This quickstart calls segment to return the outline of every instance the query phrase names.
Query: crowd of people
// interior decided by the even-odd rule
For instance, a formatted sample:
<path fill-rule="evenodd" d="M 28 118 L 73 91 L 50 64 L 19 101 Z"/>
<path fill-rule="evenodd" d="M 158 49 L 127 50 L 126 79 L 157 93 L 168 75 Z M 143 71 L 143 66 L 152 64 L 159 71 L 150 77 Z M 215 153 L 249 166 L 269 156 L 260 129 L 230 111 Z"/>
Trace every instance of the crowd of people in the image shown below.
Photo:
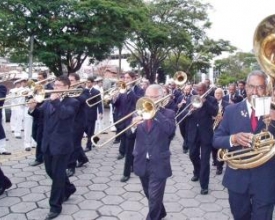
<path fill-rule="evenodd" d="M 121 79 L 124 83 L 122 87 L 115 89 L 110 100 L 111 118 L 117 135 L 112 144 L 119 144 L 117 160 L 124 159 L 121 182 L 127 182 L 133 172 L 139 177 L 144 193 L 148 200 L 149 211 L 146 220 L 160 220 L 166 216 L 166 211 L 163 203 L 166 181 L 172 174 L 170 146 L 178 125 L 182 142 L 182 153 L 188 154 L 193 167 L 193 175 L 190 181 L 199 182 L 201 195 L 209 194 L 210 166 L 217 166 L 216 175 L 222 175 L 225 164 L 217 159 L 217 150 L 223 148 L 231 151 L 240 148 L 251 147 L 253 134 L 259 133 L 265 126 L 265 121 L 273 122 L 275 115 L 271 109 L 269 115 L 255 117 L 252 102 L 252 96 L 262 96 L 267 95 L 267 84 L 266 75 L 260 71 L 254 71 L 249 74 L 246 81 L 241 81 L 229 85 L 227 90 L 213 86 L 209 79 L 197 84 L 188 83 L 178 86 L 176 80 L 170 80 L 166 85 L 150 84 L 148 80 L 141 78 L 134 72 L 129 71 L 125 73 Z M 68 178 L 74 175 L 77 167 L 81 167 L 89 161 L 86 153 L 92 150 L 95 144 L 100 140 L 95 133 L 95 129 L 103 130 L 102 122 L 104 107 L 103 102 L 104 92 L 102 88 L 102 79 L 90 77 L 83 84 L 78 74 L 73 73 L 68 76 L 58 76 L 52 84 L 42 81 L 43 88 L 53 92 L 48 92 L 44 101 L 40 103 L 36 100 L 35 95 L 27 96 L 27 105 L 17 105 L 12 108 L 11 130 L 16 138 L 21 138 L 21 130 L 24 129 L 24 147 L 27 152 L 35 141 L 36 147 L 35 159 L 29 166 L 36 166 L 44 163 L 46 172 L 52 181 L 51 191 L 49 200 L 50 210 L 45 219 L 52 219 L 58 216 L 62 210 L 62 203 L 67 200 L 77 189 Z M 273 211 L 275 199 L 275 176 L 272 169 L 275 162 L 274 157 L 264 164 L 256 168 L 250 169 L 233 169 L 227 166 L 222 184 L 228 189 L 231 212 L 236 220 L 261 219 L 271 220 Z M 32 91 L 28 86 L 27 79 L 21 79 L 14 82 L 14 89 L 10 90 L 9 96 L 14 96 L 12 103 L 20 104 L 22 97 L 16 97 L 19 91 Z M 11 182 L 0 169 L 0 195 L 7 189 L 11 187 Z M 2 125 L 0 128 L 0 154 L 5 155 L 11 154 L 4 148 L 5 133 Z M 146 108 L 136 114 L 130 114 L 136 111 L 136 103 L 146 98 L 143 104 Z M 81 93 L 76 96 L 71 96 L 70 88 L 82 89 Z M 6 96 L 7 90 L 4 86 L 0 86 L 0 98 Z M 87 136 L 86 147 L 82 148 L 83 135 Z M 43 80 L 48 77 L 41 71 L 39 80 Z M 271 134 L 275 135 L 274 127 L 269 126 Z M 18 119 L 22 125 L 18 126 Z M 0 105 L 4 104 L 4 98 Z"/>

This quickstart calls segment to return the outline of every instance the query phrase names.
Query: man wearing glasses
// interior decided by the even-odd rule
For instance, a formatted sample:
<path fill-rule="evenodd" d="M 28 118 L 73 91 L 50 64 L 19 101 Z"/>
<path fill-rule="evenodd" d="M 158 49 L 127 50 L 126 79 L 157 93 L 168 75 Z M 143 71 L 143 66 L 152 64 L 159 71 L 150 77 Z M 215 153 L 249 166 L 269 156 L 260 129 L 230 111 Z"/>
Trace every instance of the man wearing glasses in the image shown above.
<path fill-rule="evenodd" d="M 235 220 L 251 219 L 254 220 L 271 220 L 273 212 L 275 200 L 275 175 L 274 171 L 275 163 L 275 159 L 274 157 L 265 163 L 257 167 L 248 169 L 234 169 L 228 166 L 226 169 L 223 180 L 223 185 L 228 188 L 230 209 Z M 266 128 L 265 120 L 271 122 L 268 129 L 274 136 L 275 132 L 274 125 L 274 112 L 272 109 L 269 115 L 258 117 L 256 117 L 254 108 L 252 105 L 252 96 L 265 96 L 267 92 L 267 79 L 265 74 L 260 71 L 253 71 L 247 76 L 246 87 L 247 98 L 245 101 L 232 105 L 227 106 L 221 124 L 215 132 L 213 140 L 213 147 L 222 148 L 232 151 L 251 147 L 253 135 L 259 133 Z"/>

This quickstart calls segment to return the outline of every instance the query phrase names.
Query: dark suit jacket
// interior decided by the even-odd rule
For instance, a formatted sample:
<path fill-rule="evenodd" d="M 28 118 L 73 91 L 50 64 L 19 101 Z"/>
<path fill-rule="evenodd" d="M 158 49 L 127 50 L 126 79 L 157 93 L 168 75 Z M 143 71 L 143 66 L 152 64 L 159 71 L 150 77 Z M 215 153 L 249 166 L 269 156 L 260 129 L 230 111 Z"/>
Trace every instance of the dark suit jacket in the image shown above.
<path fill-rule="evenodd" d="M 87 123 L 94 122 L 97 120 L 97 111 L 102 114 L 103 111 L 102 104 L 100 101 L 98 104 L 93 106 L 94 107 L 89 107 L 87 104 L 85 108 Z M 97 97 L 89 101 L 90 105 L 91 104 L 95 103 L 101 100 L 101 96 L 97 94 L 100 94 L 100 91 L 94 88 L 92 88 L 84 91 L 85 94 L 89 93 L 88 94 L 88 96 L 91 97 L 98 95 Z"/>
<path fill-rule="evenodd" d="M 6 138 L 5 132 L 2 124 L 2 109 L 0 109 L 0 139 L 2 139 Z M 0 98 L 5 98 L 7 93 L 7 89 L 4 85 L 0 85 Z M 1 108 L 4 104 L 5 100 L 1 100 L 3 101 L 0 101 L 0 106 Z"/>
<path fill-rule="evenodd" d="M 209 95 L 208 95 L 205 102 L 204 102 L 202 107 L 192 112 L 192 114 L 186 118 L 188 121 L 186 129 L 188 130 L 188 139 L 191 143 L 195 143 L 196 140 L 199 134 L 200 138 L 201 144 L 210 144 L 212 143 L 213 131 L 213 116 L 214 118 L 217 114 L 218 110 L 218 105 L 217 100 L 213 97 Z M 188 99 L 186 105 L 188 105 L 191 101 L 191 99 Z M 188 110 L 183 113 L 184 116 L 186 114 Z"/>
<path fill-rule="evenodd" d="M 73 138 L 74 120 L 79 106 L 79 102 L 73 98 L 65 97 L 62 101 L 58 100 L 51 101 L 47 101 L 42 104 L 40 108 L 43 112 L 44 116 L 44 126 L 42 146 L 42 152 L 45 153 L 48 149 L 52 155 L 59 155 L 70 154 L 73 150 Z"/>
<path fill-rule="evenodd" d="M 233 97 L 231 99 L 233 103 L 238 103 L 242 101 L 243 99 L 243 97 L 239 95 L 236 93 L 235 93 Z M 228 94 L 224 96 L 223 99 L 224 100 L 230 103 L 229 96 L 229 94 Z"/>
<path fill-rule="evenodd" d="M 268 202 L 275 203 L 275 174 L 274 169 L 275 165 L 275 161 L 274 157 L 264 164 L 258 167 L 251 169 L 239 169 L 235 170 L 227 166 L 223 180 L 223 185 L 233 192 L 241 193 L 245 193 L 248 189 L 251 182 L 255 183 L 261 193 L 262 199 L 263 201 Z M 223 119 L 220 125 L 214 134 L 213 142 L 213 146 L 217 148 L 224 148 L 230 150 L 236 150 L 241 148 L 239 147 L 230 148 L 230 135 L 235 134 L 241 132 L 248 132 L 253 133 L 251 126 L 250 117 L 248 113 L 246 101 L 236 104 L 227 106 L 224 115 Z M 263 123 L 262 118 L 260 118 L 255 133 L 259 133 L 263 129 L 265 128 L 265 124 Z M 270 130 L 273 135 L 275 135 L 275 131 L 273 127 L 269 126 Z M 271 124 L 275 124 L 274 120 Z"/>
<path fill-rule="evenodd" d="M 149 133 L 147 129 L 146 121 L 138 125 L 135 132 L 136 136 L 136 141 L 133 153 L 134 157 L 134 171 L 136 175 L 140 176 L 144 176 L 146 171 L 146 158 L 147 152 L 149 156 L 150 165 L 154 171 L 155 178 L 166 178 L 172 175 L 172 172 L 170 162 L 170 156 L 171 154 L 169 149 L 171 140 L 174 136 L 176 127 L 175 124 L 175 112 L 169 109 L 161 108 L 156 114 L 152 122 L 152 126 Z"/>
<path fill-rule="evenodd" d="M 118 97 L 113 103 L 115 111 L 114 116 L 115 117 L 114 120 L 116 121 L 122 118 L 132 112 L 136 110 L 136 103 L 138 99 L 144 95 L 144 90 L 142 89 L 138 86 L 134 86 L 134 87 L 125 93 L 121 93 Z M 126 127 L 131 123 L 132 117 L 130 117 L 127 119 L 122 121 L 121 123 L 117 124 L 117 127 L 121 129 L 125 128 Z"/>

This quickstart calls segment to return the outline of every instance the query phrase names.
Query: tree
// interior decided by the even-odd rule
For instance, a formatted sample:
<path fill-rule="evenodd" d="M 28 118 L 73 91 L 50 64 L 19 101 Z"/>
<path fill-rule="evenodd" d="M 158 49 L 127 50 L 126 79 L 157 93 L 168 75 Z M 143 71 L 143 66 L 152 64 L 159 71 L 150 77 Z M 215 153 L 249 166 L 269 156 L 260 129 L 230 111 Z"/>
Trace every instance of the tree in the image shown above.
<path fill-rule="evenodd" d="M 218 79 L 218 83 L 221 85 L 227 85 L 228 83 L 235 82 L 239 80 L 244 80 L 248 74 L 250 72 L 254 69 L 260 69 L 254 54 L 252 53 L 247 53 L 239 52 L 235 54 L 227 57 L 227 58 L 220 59 L 215 61 L 215 71 Z"/>
<path fill-rule="evenodd" d="M 155 82 L 155 75 L 158 68 L 162 66 L 163 62 L 168 58 L 173 59 L 175 67 L 172 68 L 179 70 L 180 61 L 185 62 L 186 66 L 189 66 L 196 55 L 201 51 L 210 53 L 210 49 L 215 54 L 221 53 L 225 49 L 229 42 L 221 41 L 215 42 L 211 40 L 207 39 L 205 31 L 211 25 L 208 19 L 207 12 L 210 7 L 210 4 L 204 4 L 197 0 L 156 0 L 147 2 L 147 22 L 144 22 L 131 36 L 125 43 L 126 48 L 132 53 L 132 64 L 137 63 L 142 67 L 144 74 L 151 82 Z M 206 47 L 210 45 L 207 51 L 201 50 L 204 45 Z M 220 43 L 216 47 L 212 46 L 216 43 Z M 202 66 L 204 61 L 199 64 Z"/>
<path fill-rule="evenodd" d="M 101 60 L 107 56 L 115 45 L 121 44 L 124 40 L 126 35 L 134 29 L 143 19 L 142 1 L 138 0 L 123 0 L 119 1 L 105 0 L 26 0 L 2 0 L 0 8 L 0 46 L 7 48 L 11 51 L 18 51 L 19 48 L 28 48 L 28 41 L 31 35 L 34 37 L 34 54 L 44 63 L 57 75 L 63 74 L 63 66 L 65 65 L 69 73 L 79 70 L 87 57 L 89 57 L 92 63 L 95 59 Z"/>

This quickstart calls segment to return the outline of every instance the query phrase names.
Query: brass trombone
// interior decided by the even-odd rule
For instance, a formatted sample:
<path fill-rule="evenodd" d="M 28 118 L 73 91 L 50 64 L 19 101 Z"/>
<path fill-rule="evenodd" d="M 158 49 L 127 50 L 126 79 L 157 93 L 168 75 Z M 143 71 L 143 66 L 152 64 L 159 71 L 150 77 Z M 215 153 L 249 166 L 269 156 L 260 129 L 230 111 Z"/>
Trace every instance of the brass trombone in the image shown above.
<path fill-rule="evenodd" d="M 113 124 L 100 131 L 96 134 L 91 137 L 91 142 L 92 140 L 93 145 L 100 148 L 116 138 L 118 136 L 135 126 L 141 121 L 139 121 L 130 125 L 118 133 L 101 144 L 94 140 L 99 140 L 99 135 L 104 133 L 109 129 L 134 115 L 138 115 L 142 117 L 142 120 L 145 120 L 152 119 L 155 115 L 159 108 L 163 106 L 163 101 L 164 103 L 167 98 L 170 98 L 170 94 L 154 102 L 154 101 L 148 98 L 144 97 L 139 98 L 136 104 L 136 110 L 130 113 L 119 120 L 117 121 Z"/>
<path fill-rule="evenodd" d="M 177 126 L 178 125 L 187 117 L 192 114 L 192 109 L 190 109 L 188 108 L 192 107 L 191 106 L 197 109 L 202 107 L 203 104 L 202 99 L 206 97 L 215 87 L 213 86 L 214 87 L 210 87 L 203 95 L 199 96 L 200 95 L 195 95 L 191 96 L 191 99 L 189 104 L 182 110 L 176 115 L 175 119 L 176 119 L 184 112 L 188 109 L 190 110 L 188 110 L 187 114 L 177 122 Z"/>
<path fill-rule="evenodd" d="M 105 103 L 109 103 L 112 99 L 117 93 L 121 93 L 122 94 L 127 92 L 129 86 L 141 80 L 141 78 L 139 78 L 135 80 L 128 83 L 123 82 L 125 81 L 120 80 L 117 82 L 115 87 L 111 87 L 111 88 L 104 92 L 103 96 L 103 100 L 100 99 L 100 100 L 94 103 L 90 103 L 90 101 L 102 95 L 101 94 L 101 93 L 98 94 L 89 98 L 86 100 L 86 104 L 90 107 L 92 107 L 103 101 Z"/>
<path fill-rule="evenodd" d="M 80 88 L 78 89 L 73 89 L 55 90 L 43 90 L 45 89 L 34 91 L 36 92 L 31 92 L 23 96 L 32 96 L 36 103 L 40 103 L 46 100 L 49 100 L 49 98 L 45 98 L 46 96 L 46 94 L 58 93 L 62 93 L 62 97 L 76 97 L 80 95 L 83 91 L 84 90 Z M 30 102 L 23 102 L 25 103 L 21 103 L 12 105 L 3 105 L 0 109 L 9 107 L 13 107 L 23 105 L 30 104 Z M 4 99 L 3 97 L 2 101 Z"/>

